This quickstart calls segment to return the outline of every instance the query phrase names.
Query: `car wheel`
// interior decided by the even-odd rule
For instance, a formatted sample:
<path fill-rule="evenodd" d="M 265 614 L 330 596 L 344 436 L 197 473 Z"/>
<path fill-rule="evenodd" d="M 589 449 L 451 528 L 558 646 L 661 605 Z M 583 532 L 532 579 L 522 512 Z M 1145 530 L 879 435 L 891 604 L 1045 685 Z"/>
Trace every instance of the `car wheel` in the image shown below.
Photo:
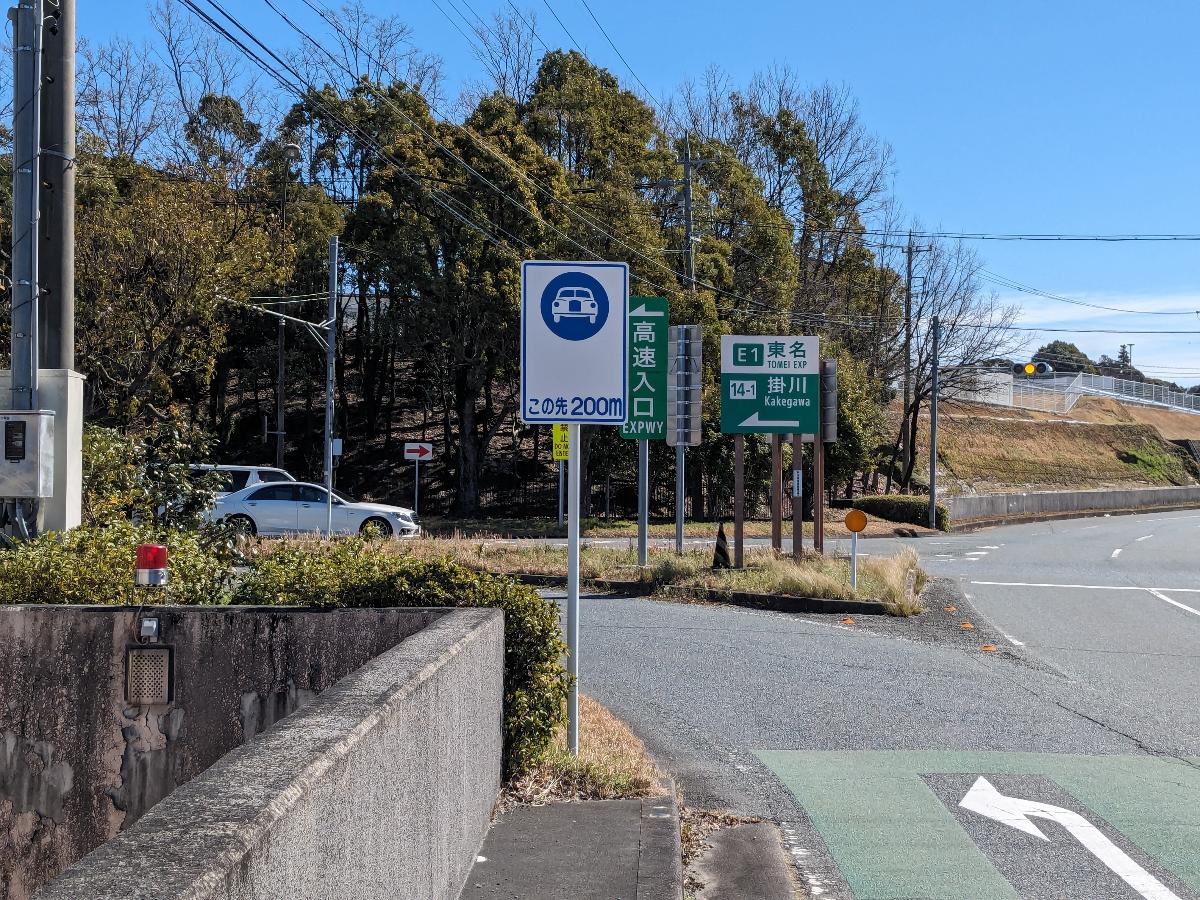
<path fill-rule="evenodd" d="M 588 316 L 589 324 L 593 324 L 594 325 L 596 321 L 596 317 L 597 316 L 593 315 Z"/>
<path fill-rule="evenodd" d="M 394 533 L 391 524 L 385 519 L 378 517 L 370 517 L 360 526 L 359 533 L 366 537 L 389 537 Z"/>
<path fill-rule="evenodd" d="M 239 514 L 228 517 L 225 522 L 238 533 L 248 536 L 255 536 L 257 533 L 256 523 L 248 516 Z"/>
<path fill-rule="evenodd" d="M 553 317 L 555 324 L 559 324 L 561 321 L 561 315 L 557 314 L 554 314 Z"/>

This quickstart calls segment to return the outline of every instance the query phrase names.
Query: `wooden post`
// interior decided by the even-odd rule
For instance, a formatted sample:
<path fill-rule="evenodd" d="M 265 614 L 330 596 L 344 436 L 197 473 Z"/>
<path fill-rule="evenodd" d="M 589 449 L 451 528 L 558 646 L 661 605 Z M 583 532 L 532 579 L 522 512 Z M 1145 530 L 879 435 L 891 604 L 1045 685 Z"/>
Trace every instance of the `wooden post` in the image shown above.
<path fill-rule="evenodd" d="M 794 560 L 798 561 L 802 558 L 803 497 L 796 497 L 793 489 L 793 532 L 792 553 Z M 799 471 L 802 480 L 803 460 L 803 445 L 802 436 L 797 433 L 792 435 L 792 441 L 793 459 L 792 463 L 793 473 L 793 484 L 797 476 L 795 472 Z"/>
<path fill-rule="evenodd" d="M 744 485 L 744 434 L 735 434 L 735 495 L 734 500 L 735 508 L 734 512 L 735 520 L 734 536 L 735 544 L 734 568 L 739 569 L 743 568 Z"/>
<path fill-rule="evenodd" d="M 782 545 L 782 499 L 784 487 L 782 480 L 782 440 L 780 435 L 774 433 L 771 437 L 772 482 L 770 497 L 771 507 L 771 533 L 772 549 L 777 553 L 781 551 Z"/>

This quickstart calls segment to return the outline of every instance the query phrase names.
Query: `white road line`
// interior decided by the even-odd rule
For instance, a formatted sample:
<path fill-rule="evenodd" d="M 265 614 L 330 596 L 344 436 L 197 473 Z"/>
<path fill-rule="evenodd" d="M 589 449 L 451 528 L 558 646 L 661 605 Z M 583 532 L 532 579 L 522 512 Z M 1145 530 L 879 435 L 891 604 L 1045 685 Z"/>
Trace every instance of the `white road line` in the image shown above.
<path fill-rule="evenodd" d="M 994 550 L 999 549 L 999 545 L 979 545 L 976 549 L 983 550 Z"/>
<path fill-rule="evenodd" d="M 1122 550 L 1121 548 L 1116 548 L 1112 553 L 1110 558 L 1114 558 L 1118 557 Z"/>
<path fill-rule="evenodd" d="M 1148 589 L 1151 594 L 1167 603 L 1182 609 L 1195 615 L 1200 616 L 1200 611 L 1192 607 L 1172 599 L 1166 596 L 1155 589 Z"/>
<path fill-rule="evenodd" d="M 1013 645 L 1018 646 L 1024 646 L 1023 642 L 1018 640 L 1010 635 L 1002 632 L 1005 638 L 1010 641 Z"/>
<path fill-rule="evenodd" d="M 1149 534 L 1136 539 L 1136 542 L 1141 542 L 1149 539 L 1155 536 L 1153 534 Z"/>
<path fill-rule="evenodd" d="M 1141 587 L 1137 586 L 1119 586 L 1076 584 L 1047 583 L 1000 582 L 992 581 L 970 581 L 971 584 L 979 585 L 1025 587 L 1056 588 L 1069 588 L 1095 590 L 1133 591 L 1159 591 L 1167 593 L 1175 593 L 1179 592 L 1200 594 L 1200 588 Z"/>
<path fill-rule="evenodd" d="M 971 557 L 981 557 L 987 555 L 988 551 L 984 550 L 977 550 L 973 551 L 967 551 L 964 556 Z"/>

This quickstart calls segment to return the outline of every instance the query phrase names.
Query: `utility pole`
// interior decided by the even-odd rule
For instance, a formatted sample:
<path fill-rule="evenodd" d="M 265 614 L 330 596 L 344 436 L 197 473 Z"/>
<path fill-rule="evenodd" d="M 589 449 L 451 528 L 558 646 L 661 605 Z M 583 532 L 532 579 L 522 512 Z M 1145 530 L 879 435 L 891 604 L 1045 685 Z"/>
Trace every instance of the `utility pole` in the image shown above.
<path fill-rule="evenodd" d="M 693 167 L 690 146 L 690 135 L 685 135 L 685 150 L 683 162 L 684 169 L 683 190 L 687 271 L 689 289 L 694 301 L 695 289 L 695 263 L 694 254 L 692 181 Z M 683 554 L 686 479 L 685 481 L 685 442 L 678 442 L 676 448 L 676 554 Z M 680 334 L 681 342 L 679 359 L 685 358 L 682 352 L 684 333 L 681 328 Z M 677 374 L 677 379 L 685 376 Z"/>
<path fill-rule="evenodd" d="M 327 494 L 327 537 L 332 536 L 333 445 L 335 373 L 336 357 L 338 302 L 338 236 L 330 237 L 329 247 L 328 312 L 325 332 L 326 344 L 326 384 L 324 450 L 324 475 Z M 279 319 L 281 326 L 285 320 Z"/>
<path fill-rule="evenodd" d="M 13 26 L 14 54 L 13 178 L 11 379 L 13 410 L 34 410 L 38 409 L 39 325 L 39 198 L 41 143 L 41 103 L 39 97 L 42 79 L 43 21 L 43 0 L 25 0 L 8 13 Z"/>
<path fill-rule="evenodd" d="M 904 370 L 902 420 L 901 427 L 902 471 L 907 473 L 912 451 L 908 437 L 908 417 L 912 393 L 912 357 L 911 353 L 912 335 L 912 289 L 913 255 L 914 251 L 912 231 L 910 229 L 905 247 L 906 267 L 904 303 Z"/>
<path fill-rule="evenodd" d="M 286 434 L 285 430 L 286 376 L 286 321 L 280 317 L 277 321 L 277 367 L 276 390 L 276 455 L 275 464 L 277 468 L 283 468 L 285 463 Z M 291 162 L 300 157 L 301 147 L 293 142 L 287 142 L 283 148 L 284 175 L 281 195 L 280 230 L 281 241 L 286 239 L 286 222 L 287 190 L 291 175 Z M 283 294 L 287 293 L 285 284 Z"/>
<path fill-rule="evenodd" d="M 932 370 L 930 420 L 929 481 L 930 485 L 929 516 L 928 524 L 931 529 L 937 529 L 937 445 L 939 380 L 940 324 L 938 316 L 934 315 L 932 319 Z"/>
<path fill-rule="evenodd" d="M 75 0 L 58 0 L 44 20 L 41 91 L 40 225 L 41 293 L 39 308 L 40 366 L 45 369 L 74 369 L 74 268 L 75 148 Z"/>

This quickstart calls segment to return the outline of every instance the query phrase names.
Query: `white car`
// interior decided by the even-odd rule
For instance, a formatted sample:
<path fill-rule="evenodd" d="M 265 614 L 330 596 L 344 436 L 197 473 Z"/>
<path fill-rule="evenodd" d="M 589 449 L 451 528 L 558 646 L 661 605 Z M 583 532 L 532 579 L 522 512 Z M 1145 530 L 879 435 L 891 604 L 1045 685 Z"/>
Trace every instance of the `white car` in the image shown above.
<path fill-rule="evenodd" d="M 295 482 L 295 478 L 283 469 L 261 466 L 224 465 L 198 464 L 189 467 L 200 476 L 215 471 L 221 473 L 222 481 L 216 496 L 221 497 L 258 484 L 281 482 Z"/>
<path fill-rule="evenodd" d="M 327 492 L 323 485 L 300 482 L 280 482 L 252 486 L 220 498 L 205 516 L 211 522 L 225 522 L 250 535 L 279 535 L 324 533 L 327 522 Z M 335 534 L 375 533 L 381 536 L 413 537 L 419 534 L 421 529 L 412 510 L 383 504 L 356 502 L 335 490 L 332 502 L 332 529 Z"/>
<path fill-rule="evenodd" d="M 552 303 L 552 315 L 555 323 L 559 323 L 563 317 L 586 317 L 590 324 L 594 324 L 598 314 L 598 305 L 590 289 L 586 288 L 579 288 L 565 287 L 558 290 Z"/>

